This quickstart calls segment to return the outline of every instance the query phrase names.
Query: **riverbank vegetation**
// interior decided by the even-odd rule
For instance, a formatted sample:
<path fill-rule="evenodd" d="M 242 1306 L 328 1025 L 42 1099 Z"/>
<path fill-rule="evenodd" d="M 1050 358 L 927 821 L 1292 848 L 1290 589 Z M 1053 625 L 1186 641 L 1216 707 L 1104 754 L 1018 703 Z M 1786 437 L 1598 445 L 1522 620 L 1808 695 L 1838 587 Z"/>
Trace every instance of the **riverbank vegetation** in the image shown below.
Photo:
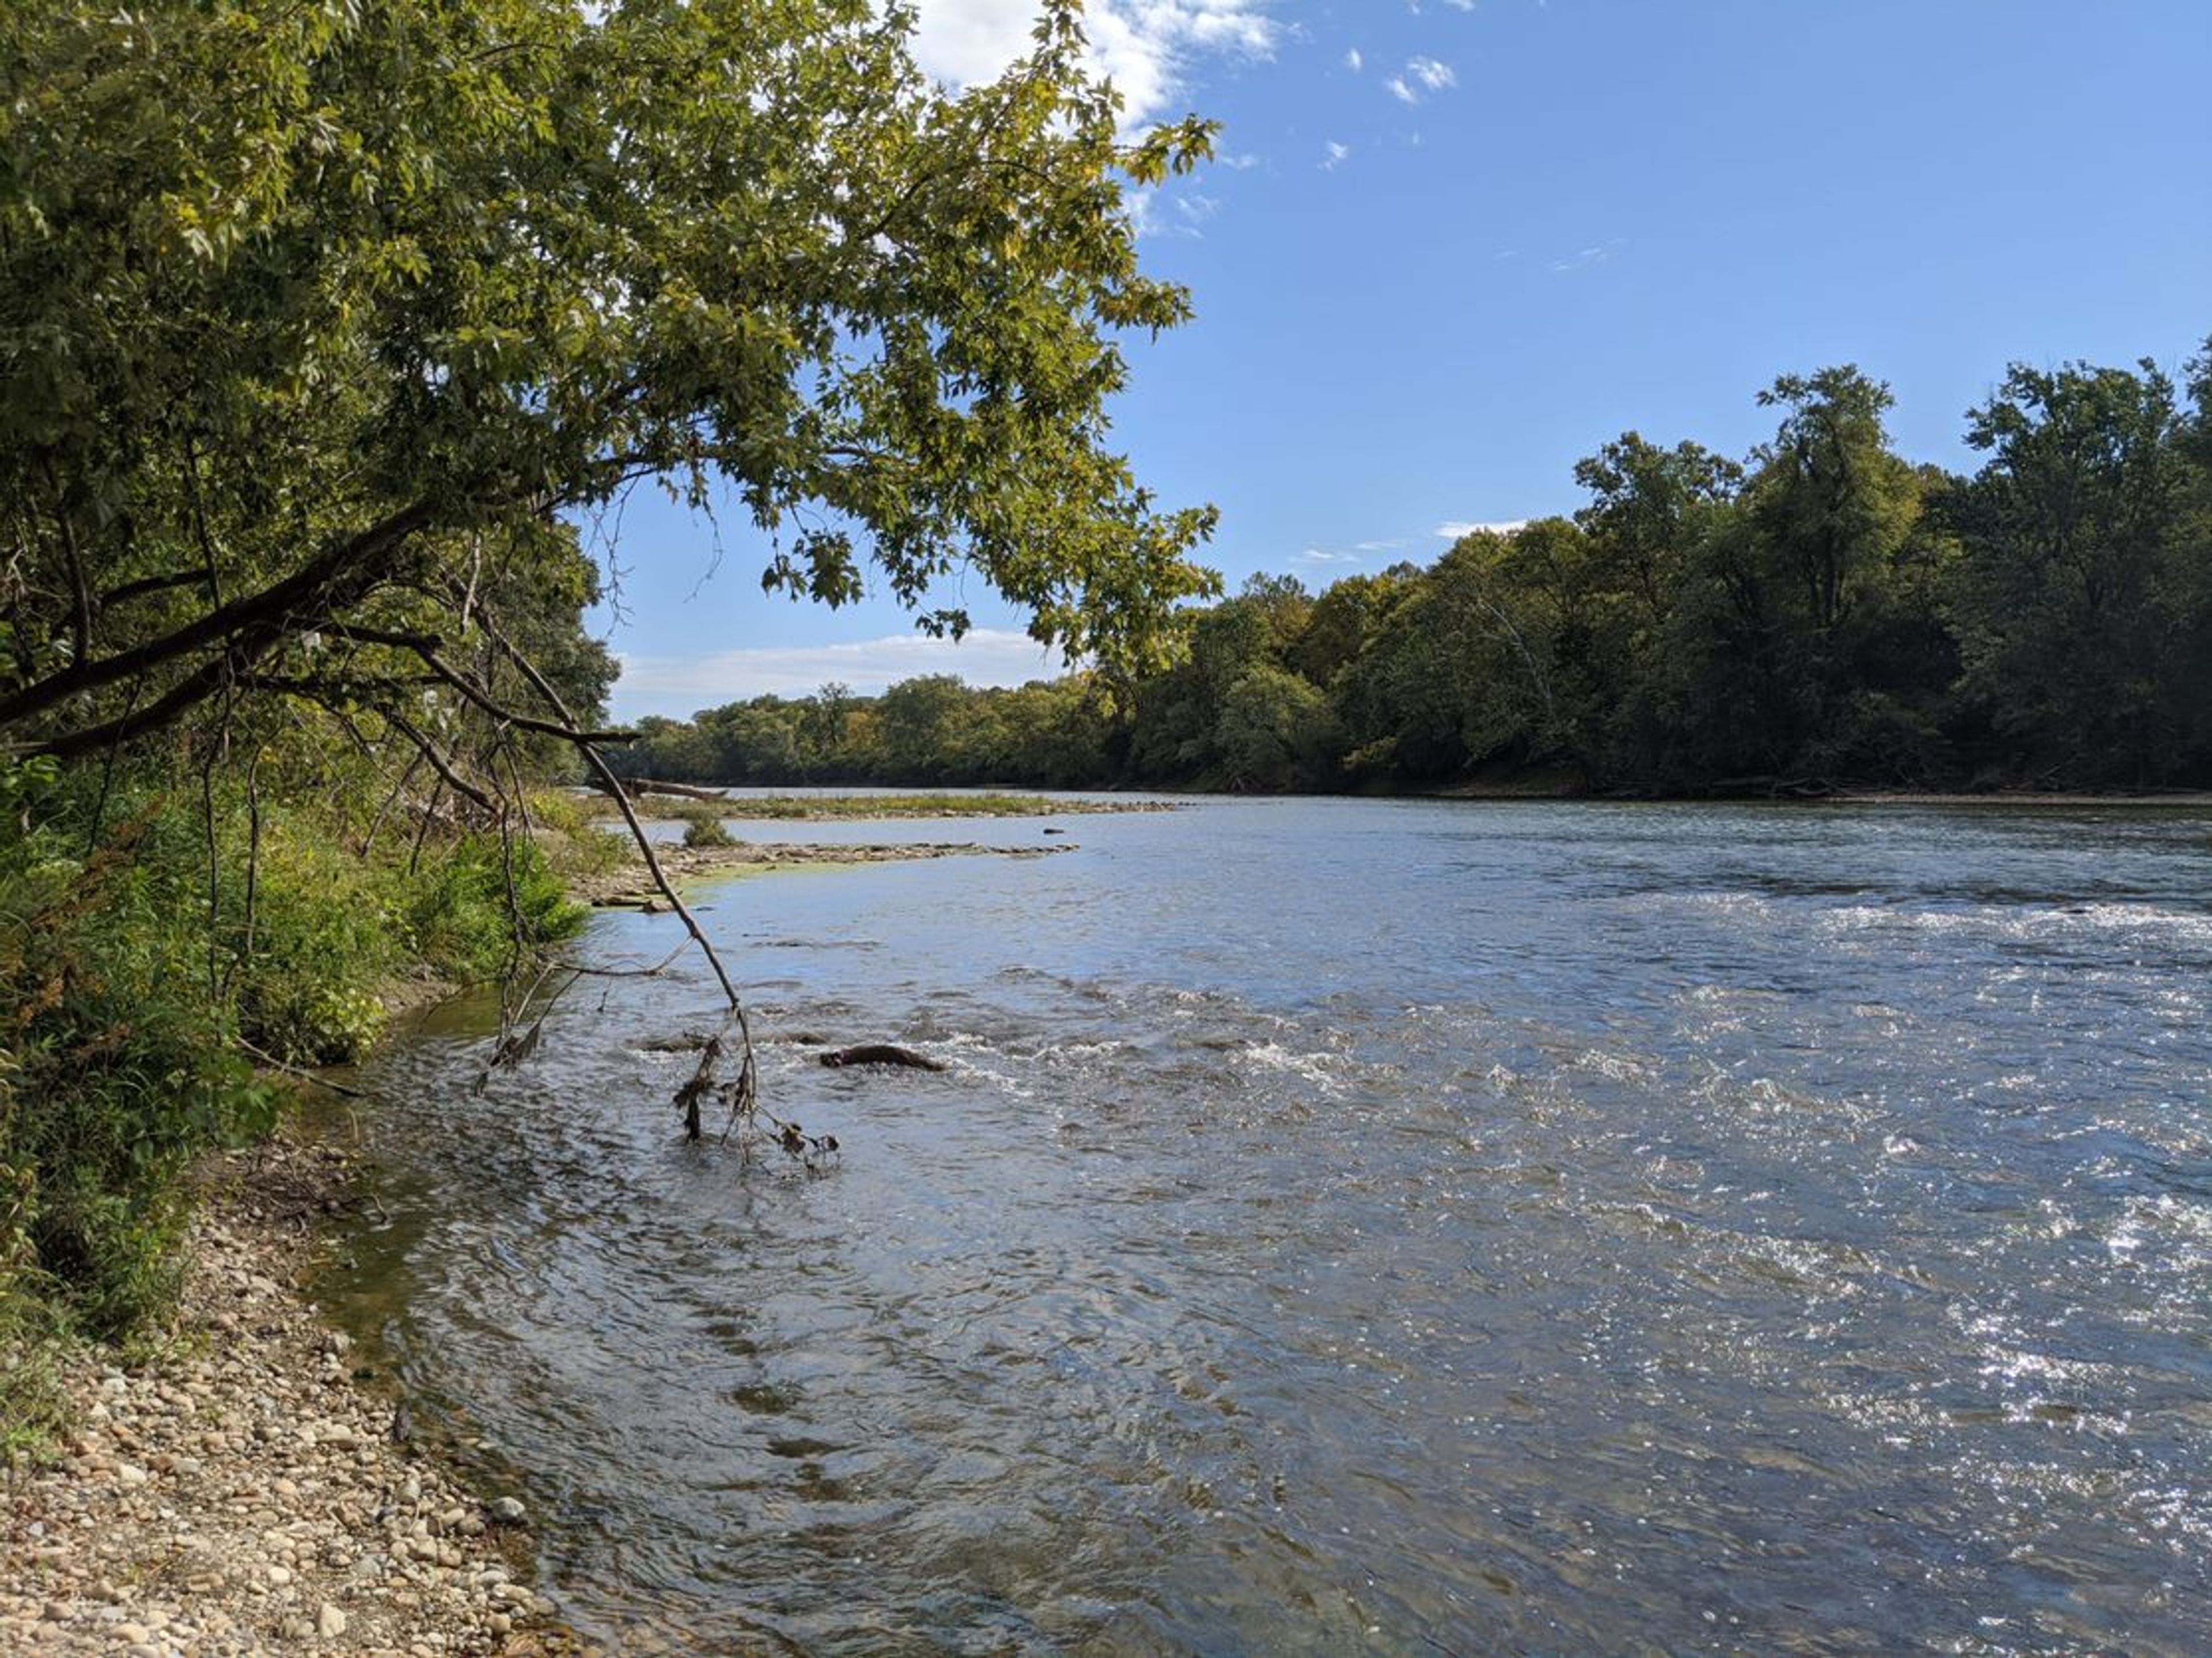
<path fill-rule="evenodd" d="M 1048 3 L 1030 53 L 992 82 L 951 93 L 914 64 L 908 11 L 847 0 L 757 7 L 522 0 L 108 7 L 64 0 L 0 16 L 0 1374 L 14 1389 L 56 1327 L 125 1337 L 173 1292 L 186 1166 L 205 1149 L 267 1129 L 286 1070 L 355 1055 L 374 1035 L 394 976 L 529 982 L 528 963 L 576 924 L 556 864 L 611 840 L 541 783 L 594 776 L 611 659 L 583 630 L 629 489 L 736 507 L 776 539 L 772 584 L 834 604 L 874 578 L 943 633 L 967 625 L 936 584 L 959 570 L 1029 610 L 1037 639 L 1141 671 L 1174 604 L 1212 586 L 1188 556 L 1212 515 L 1158 507 L 1105 441 L 1126 331 L 1158 332 L 1188 314 L 1183 291 L 1142 275 L 1123 190 L 1193 165 L 1211 143 L 1202 122 L 1125 138 L 1112 93 L 1084 71 L 1079 7 Z M 29 1396 L 0 1398 L 0 1431 L 36 1420 Z"/>
<path fill-rule="evenodd" d="M 678 721 L 651 720 L 618 763 L 634 774 L 730 784 L 825 782 L 1316 790 L 1534 784 L 1565 791 L 1672 793 L 2212 787 L 2212 352 L 2177 386 L 2156 367 L 2014 367 L 1966 428 L 1984 464 L 1962 477 L 1898 455 L 1886 431 L 1890 392 L 1851 367 L 1781 378 L 1759 397 L 1778 420 L 1772 438 L 1741 459 L 1627 432 L 1576 465 L 1587 503 L 1572 515 L 1464 535 L 1431 566 L 1403 563 L 1310 592 L 1288 577 L 1256 577 L 1232 598 L 1180 612 L 1177 655 L 1163 671 L 1134 675 L 1109 667 L 1017 689 L 973 689 L 945 675 L 908 680 L 873 698 L 829 686 L 811 698 L 755 697 Z"/>

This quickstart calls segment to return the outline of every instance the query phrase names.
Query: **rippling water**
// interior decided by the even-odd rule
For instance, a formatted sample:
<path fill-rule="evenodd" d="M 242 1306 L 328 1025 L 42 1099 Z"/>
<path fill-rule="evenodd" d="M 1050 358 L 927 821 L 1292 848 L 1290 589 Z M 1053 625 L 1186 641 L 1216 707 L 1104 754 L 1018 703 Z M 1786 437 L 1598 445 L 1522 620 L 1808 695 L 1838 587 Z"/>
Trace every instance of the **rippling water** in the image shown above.
<path fill-rule="evenodd" d="M 391 1058 L 370 1124 L 388 1217 L 337 1291 L 385 1328 L 423 1404 L 512 1459 L 541 1523 L 548 1587 L 579 1625 L 633 1649 L 900 1653 L 1614 1650 L 2212 1650 L 2212 822 L 2186 813 L 1208 801 L 1170 815 L 1066 819 L 1076 854 L 815 870 L 721 885 L 705 917 L 751 989 L 773 1102 L 847 1147 L 842 1169 L 816 1180 L 680 1143 L 668 1096 L 691 1063 L 657 1045 L 714 1023 L 716 993 L 702 969 L 578 991 L 530 1068 L 473 1094 L 482 1035 L 451 1023 Z M 905 1042 L 949 1060 L 945 1074 L 823 1070 L 799 1036 Z M 589 935 L 600 961 L 659 959 L 677 938 L 672 919 L 616 916 Z M 1038 844 L 1036 823 L 915 825 L 913 837 Z M 888 839 L 879 825 L 751 827 L 760 837 Z"/>

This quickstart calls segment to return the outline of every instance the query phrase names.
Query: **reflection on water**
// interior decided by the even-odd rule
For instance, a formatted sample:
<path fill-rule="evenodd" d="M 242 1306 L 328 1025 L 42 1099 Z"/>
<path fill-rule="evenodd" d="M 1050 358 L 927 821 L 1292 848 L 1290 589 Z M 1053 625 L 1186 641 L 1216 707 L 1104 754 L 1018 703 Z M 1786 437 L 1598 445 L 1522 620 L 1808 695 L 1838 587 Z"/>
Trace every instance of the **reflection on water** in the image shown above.
<path fill-rule="evenodd" d="M 753 991 L 777 1108 L 845 1142 L 843 1167 L 815 1181 L 680 1144 L 669 1095 L 690 1063 L 666 1041 L 715 1018 L 703 969 L 579 992 L 530 1067 L 474 1094 L 480 1037 L 428 1033 L 378 1077 L 388 1231 L 362 1239 L 351 1296 L 387 1329 L 424 1404 L 494 1439 L 529 1482 L 552 1589 L 579 1622 L 638 1649 L 899 1652 L 2051 1649 L 2212 1647 L 2212 838 L 2185 816 L 1334 802 L 1211 802 L 1175 815 L 1080 819 L 1080 856 L 805 871 L 720 888 L 710 919 Z M 948 1061 L 944 1074 L 823 1070 L 798 1035 L 907 1042 Z M 624 915 L 599 922 L 591 947 L 609 963 L 665 955 L 672 921 Z M 998 839 L 1038 826 L 931 824 L 932 839 Z"/>

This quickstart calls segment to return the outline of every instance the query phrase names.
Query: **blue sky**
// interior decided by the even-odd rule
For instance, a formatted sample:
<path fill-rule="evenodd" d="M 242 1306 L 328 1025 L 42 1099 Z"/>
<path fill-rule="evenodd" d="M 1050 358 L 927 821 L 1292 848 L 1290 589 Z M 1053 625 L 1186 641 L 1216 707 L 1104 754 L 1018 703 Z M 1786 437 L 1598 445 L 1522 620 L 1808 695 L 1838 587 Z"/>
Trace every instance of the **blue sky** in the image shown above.
<path fill-rule="evenodd" d="M 1217 164 L 1144 204 L 1147 265 L 1193 288 L 1198 320 L 1156 343 L 1132 343 L 1136 386 L 1115 409 L 1117 438 L 1165 504 L 1218 503 L 1223 524 L 1207 556 L 1233 588 L 1253 572 L 1293 573 L 1310 585 L 1443 552 L 1456 527 L 1574 510 L 1573 462 L 1627 428 L 1741 455 L 1772 430 L 1754 395 L 1778 374 L 1851 361 L 1894 388 L 1893 437 L 1906 456 L 1969 470 L 1962 420 L 2014 361 L 2181 363 L 2212 336 L 2212 0 L 1091 0 L 1091 36 L 1138 120 L 1197 112 L 1224 123 Z M 678 715 L 769 689 L 799 695 L 833 677 L 864 691 L 919 671 L 1009 683 L 1059 671 L 973 583 L 961 593 L 980 630 L 957 649 L 921 640 L 887 600 L 831 612 L 760 594 L 761 546 L 728 514 L 718 564 L 711 530 L 640 495 L 622 523 L 623 613 L 599 621 L 625 669 L 615 713 Z M 922 61 L 951 82 L 985 76 L 1025 41 L 1028 0 L 922 0 Z"/>

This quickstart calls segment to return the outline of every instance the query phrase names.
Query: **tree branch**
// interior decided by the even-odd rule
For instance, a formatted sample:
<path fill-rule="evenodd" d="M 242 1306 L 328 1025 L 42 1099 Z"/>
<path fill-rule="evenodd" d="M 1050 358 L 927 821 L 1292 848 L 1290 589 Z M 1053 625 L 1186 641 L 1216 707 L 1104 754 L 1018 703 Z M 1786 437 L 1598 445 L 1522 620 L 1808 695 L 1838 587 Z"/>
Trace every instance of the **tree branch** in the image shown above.
<path fill-rule="evenodd" d="M 419 503 L 336 543 L 283 580 L 208 613 L 161 636 L 97 660 L 80 659 L 0 699 L 0 729 L 18 724 L 85 692 L 99 689 L 213 646 L 253 661 L 290 631 L 295 617 L 322 614 L 362 598 L 392 574 L 385 565 L 389 555 L 434 521 L 429 507 Z M 222 657 L 204 666 L 127 727 L 127 735 L 172 719 L 221 685 Z M 98 744 L 82 741 L 82 732 L 67 732 L 40 744 L 17 746 L 16 752 L 70 755 Z M 196 684 L 197 695 L 178 695 Z M 162 719 L 148 718 L 157 708 Z"/>
<path fill-rule="evenodd" d="M 430 765 L 447 786 L 469 800 L 489 817 L 499 817 L 499 808 L 490 797 L 459 776 L 428 735 L 389 706 L 380 706 L 377 710 L 389 725 L 408 740 Z"/>
<path fill-rule="evenodd" d="M 175 571 L 162 575 L 144 578 L 125 584 L 95 598 L 96 607 L 104 610 L 159 592 L 196 585 L 211 586 L 212 578 L 210 570 L 200 568 Z"/>
<path fill-rule="evenodd" d="M 508 640 L 479 604 L 476 617 L 496 647 L 511 660 L 565 725 L 568 738 L 612 795 L 648 868 L 655 885 L 706 957 L 725 994 L 730 1017 L 737 1024 L 742 1049 L 738 1078 L 730 1090 L 733 1114 L 757 1105 L 757 1067 L 747 1011 L 725 966 L 696 917 L 671 884 L 628 797 L 591 738 L 576 731 L 574 720 L 558 692 L 532 660 Z M 684 1108 L 686 1138 L 696 1141 L 702 1137 L 700 1103 L 719 1051 L 719 1040 L 708 1043 L 697 1072 L 677 1096 Z"/>

